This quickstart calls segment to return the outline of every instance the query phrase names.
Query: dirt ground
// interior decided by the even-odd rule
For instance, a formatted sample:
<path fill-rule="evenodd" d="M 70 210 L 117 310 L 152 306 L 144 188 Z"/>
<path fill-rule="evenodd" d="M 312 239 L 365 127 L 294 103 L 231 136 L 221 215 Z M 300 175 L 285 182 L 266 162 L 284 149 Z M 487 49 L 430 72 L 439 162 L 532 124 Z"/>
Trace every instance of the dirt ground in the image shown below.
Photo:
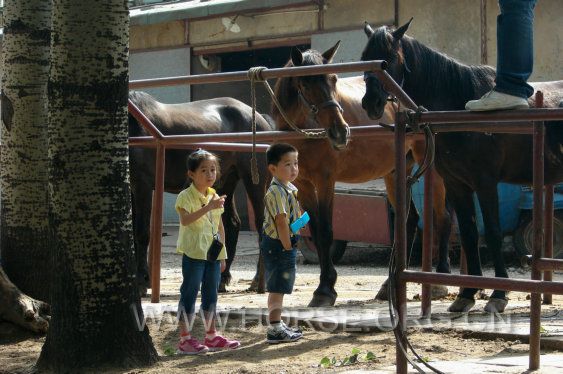
<path fill-rule="evenodd" d="M 395 364 L 395 340 L 392 332 L 368 332 L 334 330 L 318 331 L 303 325 L 304 338 L 298 342 L 278 345 L 268 345 L 265 341 L 266 327 L 256 319 L 225 319 L 222 324 L 222 334 L 241 341 L 242 347 L 234 351 L 212 353 L 201 356 L 180 356 L 174 354 L 178 338 L 175 316 L 165 313 L 163 317 L 150 318 L 147 322 L 156 348 L 160 356 L 160 362 L 153 367 L 111 372 L 116 373 L 183 373 L 189 370 L 198 373 L 310 373 L 355 370 L 374 370 L 386 368 Z M 469 358 L 498 357 L 528 353 L 528 345 L 518 340 L 480 340 L 468 333 L 446 329 L 439 331 L 428 329 L 409 329 L 409 340 L 425 360 L 460 360 Z M 337 266 L 339 277 L 335 288 L 339 294 L 335 310 L 345 310 L 352 307 L 365 309 L 386 304 L 372 300 L 376 291 L 385 278 L 386 271 L 384 267 L 373 267 L 371 254 L 364 257 L 344 259 L 345 264 Z M 8 324 L 0 324 L 0 373 L 24 373 L 29 371 L 37 359 L 45 338 L 28 334 Z M 233 281 L 227 293 L 219 296 L 219 306 L 235 309 L 255 310 L 266 306 L 266 296 L 246 292 L 254 271 L 256 257 L 253 253 L 238 257 L 233 267 Z M 179 258 L 169 249 L 164 250 L 162 266 L 162 304 L 173 308 L 177 301 L 181 275 Z M 300 264 L 294 293 L 286 298 L 286 307 L 305 308 L 318 284 L 318 265 L 308 265 Z M 345 360 L 355 349 L 359 350 L 358 362 L 348 366 L 338 366 L 339 362 Z M 415 304 L 421 286 L 409 285 L 407 298 Z M 529 273 L 519 268 L 510 268 L 510 277 L 529 278 Z M 195 337 L 203 337 L 202 320 L 197 320 L 194 327 Z M 527 294 L 511 293 L 510 300 L 526 300 Z M 324 357 L 337 362 L 324 369 L 320 364 Z M 554 296 L 554 308 L 559 309 L 563 304 L 563 299 Z M 482 309 L 485 301 L 478 301 L 476 310 Z M 452 287 L 450 298 L 458 291 Z M 365 359 L 369 351 L 371 360 Z M 489 268 L 487 274 L 493 274 Z"/>

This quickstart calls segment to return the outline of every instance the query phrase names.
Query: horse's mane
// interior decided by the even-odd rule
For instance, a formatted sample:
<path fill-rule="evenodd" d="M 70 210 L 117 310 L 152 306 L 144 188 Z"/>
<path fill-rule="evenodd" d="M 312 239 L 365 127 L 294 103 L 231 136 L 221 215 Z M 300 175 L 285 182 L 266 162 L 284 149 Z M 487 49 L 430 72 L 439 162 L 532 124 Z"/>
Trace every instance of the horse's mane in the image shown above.
<path fill-rule="evenodd" d="M 431 107 L 427 104 L 429 109 L 447 109 L 451 110 L 458 109 L 463 109 L 465 104 L 468 100 L 478 98 L 493 87 L 495 72 L 494 67 L 483 65 L 467 65 L 441 52 L 435 50 L 406 35 L 401 40 L 403 55 L 408 67 L 412 71 L 406 73 L 404 87 L 410 90 L 412 98 L 418 103 L 422 104 L 431 101 L 440 103 L 442 107 Z M 389 49 L 388 27 L 383 26 L 377 29 L 369 43 L 384 43 L 385 48 Z M 437 95 L 444 95 L 438 100 L 433 101 L 432 98 L 437 98 Z M 414 82 L 408 77 L 416 77 Z"/>
<path fill-rule="evenodd" d="M 287 111 L 297 107 L 298 101 L 298 93 L 295 84 L 296 77 L 284 77 L 278 79 L 274 87 L 274 93 L 278 100 L 281 107 Z M 301 66 L 317 65 L 321 65 L 328 62 L 323 57 L 320 52 L 310 49 L 302 53 L 303 57 L 303 62 Z M 272 107 L 271 112 L 273 117 L 279 128 L 279 123 L 284 123 L 285 121 L 275 104 L 272 103 Z M 293 67 L 294 65 L 290 58 L 289 60 L 283 67 Z"/>

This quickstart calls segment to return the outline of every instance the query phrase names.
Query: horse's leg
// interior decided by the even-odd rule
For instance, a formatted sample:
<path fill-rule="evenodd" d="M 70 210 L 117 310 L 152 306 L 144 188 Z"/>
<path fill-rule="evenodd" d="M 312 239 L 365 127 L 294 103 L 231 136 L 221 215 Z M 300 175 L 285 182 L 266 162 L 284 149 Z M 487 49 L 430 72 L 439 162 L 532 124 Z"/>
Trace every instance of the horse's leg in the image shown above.
<path fill-rule="evenodd" d="M 464 249 L 466 258 L 468 275 L 482 275 L 478 246 L 478 232 L 476 224 L 476 216 L 471 189 L 466 185 L 459 183 L 449 183 L 446 181 L 447 198 L 452 204 L 457 216 L 461 239 L 461 243 Z M 474 296 L 478 289 L 472 288 L 463 288 L 458 296 L 448 309 L 451 312 L 468 312 L 475 303 Z"/>
<path fill-rule="evenodd" d="M 337 294 L 334 288 L 336 281 L 337 274 L 331 259 L 329 252 L 332 241 L 332 208 L 334 193 L 334 181 L 329 178 L 320 183 L 315 185 L 308 181 L 302 180 L 298 181 L 299 193 L 299 200 L 302 207 L 310 216 L 309 226 L 313 242 L 317 249 L 317 253 L 319 257 L 320 270 L 320 282 L 309 305 L 310 307 L 327 306 L 333 306 L 336 300 Z"/>
<path fill-rule="evenodd" d="M 226 292 L 226 287 L 230 282 L 232 277 L 230 272 L 230 268 L 235 258 L 241 222 L 237 212 L 234 197 L 234 192 L 238 181 L 238 177 L 235 171 L 231 171 L 226 176 L 222 185 L 218 190 L 218 195 L 226 195 L 222 219 L 225 231 L 225 244 L 227 252 L 226 267 L 222 273 L 219 288 L 219 292 Z"/>
<path fill-rule="evenodd" d="M 407 219 L 407 250 L 412 251 L 418 226 L 419 216 L 418 212 L 411 197 Z M 394 210 L 396 207 L 396 196 L 395 173 L 393 172 L 383 177 L 386 187 L 387 197 Z M 376 299 L 381 300 L 388 300 L 389 296 L 389 279 L 387 278 L 381 286 L 376 295 Z"/>
<path fill-rule="evenodd" d="M 269 180 L 268 175 L 261 175 L 258 184 L 254 184 L 251 179 L 251 175 L 248 175 L 243 181 L 245 185 L 246 191 L 254 212 L 254 221 L 256 229 L 258 233 L 258 248 L 262 237 L 262 227 L 264 219 L 264 197 L 266 189 L 266 185 Z M 256 272 L 249 290 L 255 291 L 258 293 L 265 293 L 265 279 L 263 258 L 259 250 L 259 254 Z"/>
<path fill-rule="evenodd" d="M 502 231 L 501 233 L 498 205 L 498 196 L 496 183 L 489 183 L 488 185 L 478 189 L 477 194 L 483 217 L 485 232 L 485 238 L 488 250 L 492 253 L 495 270 L 495 277 L 509 278 L 507 272 L 502 253 Z M 494 290 L 484 310 L 491 313 L 502 313 L 507 305 L 506 291 L 502 290 Z"/>
<path fill-rule="evenodd" d="M 137 283 L 139 292 L 141 296 L 145 296 L 150 285 L 147 257 L 147 252 L 149 243 L 151 207 L 152 201 L 152 190 L 147 186 L 140 182 L 135 184 L 135 189 L 132 193 L 132 207 L 133 219 L 134 241 L 135 250 L 137 265 Z"/>

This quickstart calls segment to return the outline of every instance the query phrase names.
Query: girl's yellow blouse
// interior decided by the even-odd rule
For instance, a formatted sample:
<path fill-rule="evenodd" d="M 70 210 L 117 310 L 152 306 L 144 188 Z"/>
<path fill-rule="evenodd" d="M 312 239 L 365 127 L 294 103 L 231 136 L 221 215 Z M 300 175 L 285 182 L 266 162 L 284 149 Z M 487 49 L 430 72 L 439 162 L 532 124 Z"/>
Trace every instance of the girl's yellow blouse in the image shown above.
<path fill-rule="evenodd" d="M 213 239 L 213 234 L 218 232 L 219 223 L 224 209 L 220 208 L 211 211 L 197 220 L 186 226 L 180 224 L 177 246 L 177 253 L 185 255 L 193 259 L 205 260 L 207 255 L 207 251 L 210 246 Z M 216 192 L 213 188 L 209 188 L 205 196 L 198 191 L 193 184 L 186 189 L 180 192 L 176 200 L 175 209 L 179 213 L 181 208 L 185 210 L 190 214 L 200 209 L 210 201 L 212 197 L 216 196 Z M 227 257 L 225 245 L 218 256 L 218 260 L 226 259 Z M 223 243 L 225 238 L 220 238 Z"/>

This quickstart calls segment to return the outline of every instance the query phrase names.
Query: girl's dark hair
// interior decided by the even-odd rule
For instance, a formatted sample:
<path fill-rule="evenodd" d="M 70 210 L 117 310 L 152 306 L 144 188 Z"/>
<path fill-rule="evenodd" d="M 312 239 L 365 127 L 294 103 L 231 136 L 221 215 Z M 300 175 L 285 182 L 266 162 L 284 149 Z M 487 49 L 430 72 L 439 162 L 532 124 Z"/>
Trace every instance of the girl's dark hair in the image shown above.
<path fill-rule="evenodd" d="M 214 154 L 200 148 L 190 154 L 187 159 L 187 169 L 190 171 L 195 172 L 204 160 L 214 161 L 216 164 L 217 175 L 219 175 L 220 171 L 219 158 Z"/>

